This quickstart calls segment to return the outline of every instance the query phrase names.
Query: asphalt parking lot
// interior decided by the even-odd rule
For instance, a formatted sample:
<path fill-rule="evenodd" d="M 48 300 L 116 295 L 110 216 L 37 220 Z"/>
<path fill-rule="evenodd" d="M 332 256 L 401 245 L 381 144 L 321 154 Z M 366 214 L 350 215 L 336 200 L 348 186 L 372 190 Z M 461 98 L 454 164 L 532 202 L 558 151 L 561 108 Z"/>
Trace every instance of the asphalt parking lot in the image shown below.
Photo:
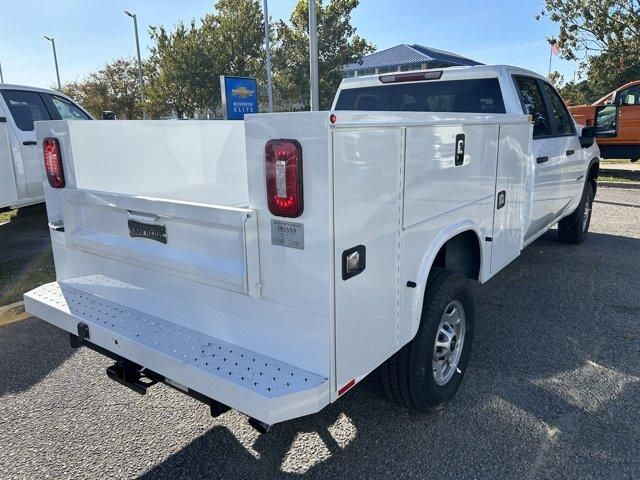
<path fill-rule="evenodd" d="M 554 230 L 526 249 L 521 257 L 485 285 L 477 287 L 477 331 L 468 373 L 454 402 L 441 414 L 421 416 L 402 411 L 374 392 L 371 382 L 364 382 L 319 414 L 275 426 L 267 436 L 256 433 L 241 414 L 232 411 L 216 419 L 210 418 L 207 407 L 164 386 L 156 386 L 143 398 L 108 379 L 103 371 L 110 361 L 86 349 L 71 351 L 66 334 L 33 317 L 0 328 L 0 478 L 275 478 L 287 475 L 304 475 L 315 478 L 551 478 L 640 478 L 640 189 L 599 188 L 589 237 L 582 246 L 561 245 Z"/>

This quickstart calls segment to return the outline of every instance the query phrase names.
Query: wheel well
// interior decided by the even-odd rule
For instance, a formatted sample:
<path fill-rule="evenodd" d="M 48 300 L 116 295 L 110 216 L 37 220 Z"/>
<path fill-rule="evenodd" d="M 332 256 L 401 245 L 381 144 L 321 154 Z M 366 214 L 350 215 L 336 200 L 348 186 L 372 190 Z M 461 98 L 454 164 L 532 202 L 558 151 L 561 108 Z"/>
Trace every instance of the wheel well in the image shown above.
<path fill-rule="evenodd" d="M 599 162 L 596 160 L 590 165 L 587 179 L 591 182 L 594 192 L 594 196 L 595 195 L 597 188 L 597 179 L 599 175 Z"/>
<path fill-rule="evenodd" d="M 436 267 L 445 268 L 461 272 L 470 279 L 478 280 L 479 278 L 481 257 L 479 240 L 475 232 L 468 230 L 457 235 L 448 240 L 440 249 L 435 258 L 432 267 Z"/>

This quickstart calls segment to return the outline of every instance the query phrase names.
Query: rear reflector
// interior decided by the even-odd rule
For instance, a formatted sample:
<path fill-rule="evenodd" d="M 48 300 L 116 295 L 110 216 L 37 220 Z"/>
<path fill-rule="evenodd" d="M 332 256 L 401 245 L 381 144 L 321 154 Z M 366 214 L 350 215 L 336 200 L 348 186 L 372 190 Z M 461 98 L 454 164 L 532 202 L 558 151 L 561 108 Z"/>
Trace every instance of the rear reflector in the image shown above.
<path fill-rule="evenodd" d="M 338 396 L 340 396 L 347 392 L 350 389 L 356 384 L 355 379 L 353 379 L 351 380 L 341 388 L 340 388 L 338 392 Z"/>
<path fill-rule="evenodd" d="M 436 80 L 442 78 L 442 71 L 430 71 L 426 72 L 419 72 L 400 74 L 393 74 L 381 76 L 380 75 L 379 80 L 383 83 L 392 83 L 409 82 L 429 80 Z"/>
<path fill-rule="evenodd" d="M 43 141 L 43 147 L 44 161 L 47 178 L 49 183 L 52 188 L 63 188 L 65 185 L 65 181 L 62 163 L 60 148 L 58 140 L 55 138 L 45 138 Z"/>
<path fill-rule="evenodd" d="M 299 217 L 304 211 L 303 199 L 302 170 L 302 150 L 300 144 L 295 140 L 278 139 L 269 141 L 265 146 L 266 180 L 268 203 L 269 211 L 274 215 L 285 217 Z"/>

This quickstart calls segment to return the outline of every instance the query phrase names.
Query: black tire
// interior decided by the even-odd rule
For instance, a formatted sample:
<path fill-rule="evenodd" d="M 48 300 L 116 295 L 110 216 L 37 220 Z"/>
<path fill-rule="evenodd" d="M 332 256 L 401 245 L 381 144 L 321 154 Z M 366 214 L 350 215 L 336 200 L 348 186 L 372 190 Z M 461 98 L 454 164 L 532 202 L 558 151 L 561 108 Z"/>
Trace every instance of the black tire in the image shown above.
<path fill-rule="evenodd" d="M 397 404 L 418 412 L 429 412 L 440 408 L 453 397 L 460 385 L 468 362 L 473 338 L 475 309 L 473 298 L 469 282 L 463 274 L 449 270 L 434 268 L 427 285 L 423 306 L 420 327 L 414 339 L 406 345 L 379 368 L 380 383 L 386 395 Z M 462 345 L 456 345 L 462 349 L 456 370 L 446 384 L 438 385 L 435 380 L 432 368 L 432 362 L 436 337 L 445 309 L 454 301 L 458 301 L 463 307 L 466 327 Z"/>
<path fill-rule="evenodd" d="M 562 242 L 572 244 L 579 244 L 583 242 L 587 235 L 590 223 L 594 194 L 594 190 L 591 183 L 587 182 L 585 186 L 581 200 L 575 211 L 570 215 L 559 221 L 558 228 L 559 237 Z"/>

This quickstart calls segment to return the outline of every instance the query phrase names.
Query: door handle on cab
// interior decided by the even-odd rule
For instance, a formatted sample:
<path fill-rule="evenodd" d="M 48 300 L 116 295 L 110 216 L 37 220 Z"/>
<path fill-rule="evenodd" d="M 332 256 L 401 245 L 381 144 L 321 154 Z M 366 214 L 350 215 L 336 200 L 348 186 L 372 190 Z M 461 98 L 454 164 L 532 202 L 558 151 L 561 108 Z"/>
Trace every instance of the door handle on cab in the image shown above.
<path fill-rule="evenodd" d="M 23 141 L 22 144 L 26 146 L 33 146 L 37 145 L 37 142 L 35 141 Z"/>
<path fill-rule="evenodd" d="M 549 157 L 547 156 L 536 157 L 536 162 L 539 164 L 547 162 L 549 159 Z"/>
<path fill-rule="evenodd" d="M 567 156 L 570 156 L 574 154 L 576 152 L 573 150 L 567 150 L 566 153 Z"/>

